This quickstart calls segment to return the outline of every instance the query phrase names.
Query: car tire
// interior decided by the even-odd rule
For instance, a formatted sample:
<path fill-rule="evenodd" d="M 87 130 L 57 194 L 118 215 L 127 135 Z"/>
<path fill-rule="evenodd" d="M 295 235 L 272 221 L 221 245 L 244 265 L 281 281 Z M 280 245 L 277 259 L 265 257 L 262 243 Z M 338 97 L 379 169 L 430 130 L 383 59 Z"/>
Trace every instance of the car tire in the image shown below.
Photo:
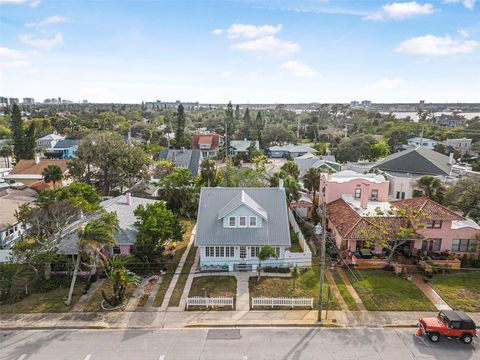
<path fill-rule="evenodd" d="M 429 332 L 428 337 L 430 341 L 435 343 L 439 341 L 440 339 L 440 335 L 437 333 L 430 333 Z"/>
<path fill-rule="evenodd" d="M 464 335 L 461 339 L 464 344 L 471 344 L 472 342 L 472 336 L 468 334 Z"/>

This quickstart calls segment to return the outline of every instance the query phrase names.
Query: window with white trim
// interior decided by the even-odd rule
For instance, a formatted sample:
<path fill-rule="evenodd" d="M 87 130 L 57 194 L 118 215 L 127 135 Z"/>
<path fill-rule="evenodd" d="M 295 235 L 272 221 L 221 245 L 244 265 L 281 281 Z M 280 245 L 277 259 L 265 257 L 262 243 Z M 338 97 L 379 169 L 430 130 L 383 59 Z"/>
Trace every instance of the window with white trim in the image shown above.
<path fill-rule="evenodd" d="M 215 257 L 224 257 L 224 247 L 215 247 Z"/>
<path fill-rule="evenodd" d="M 373 189 L 371 192 L 371 201 L 378 201 L 378 189 Z"/>
<path fill-rule="evenodd" d="M 208 246 L 206 247 L 205 248 L 205 256 L 208 257 L 214 257 L 214 247 L 212 246 Z"/>
<path fill-rule="evenodd" d="M 361 190 L 360 188 L 356 188 L 355 191 L 355 198 L 360 199 L 361 195 Z"/>
<path fill-rule="evenodd" d="M 229 218 L 229 226 L 232 227 L 236 227 L 236 217 L 232 216 L 230 217 Z"/>
<path fill-rule="evenodd" d="M 251 216 L 249 219 L 249 226 L 252 227 L 257 227 L 257 217 L 255 216 Z"/>
<path fill-rule="evenodd" d="M 247 222 L 246 224 L 247 219 L 246 216 L 239 216 L 239 227 L 247 227 Z"/>
<path fill-rule="evenodd" d="M 234 249 L 235 249 L 232 245 L 232 247 L 227 246 L 226 248 L 225 246 L 225 257 L 233 257 L 235 256 L 235 252 Z"/>
<path fill-rule="evenodd" d="M 280 249 L 281 248 L 277 247 L 276 246 L 275 251 L 277 258 L 280 257 Z"/>
<path fill-rule="evenodd" d="M 252 259 L 254 257 L 258 257 L 260 251 L 260 247 L 253 247 L 249 248 L 251 249 L 251 255 Z"/>

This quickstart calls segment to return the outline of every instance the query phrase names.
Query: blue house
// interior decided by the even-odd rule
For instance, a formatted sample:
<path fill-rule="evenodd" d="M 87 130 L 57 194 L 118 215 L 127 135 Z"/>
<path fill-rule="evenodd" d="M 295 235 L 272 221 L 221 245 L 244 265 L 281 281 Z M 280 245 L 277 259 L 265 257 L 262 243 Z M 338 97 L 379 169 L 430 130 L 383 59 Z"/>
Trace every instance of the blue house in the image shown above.
<path fill-rule="evenodd" d="M 60 159 L 69 159 L 76 158 L 76 154 L 75 154 L 78 149 L 78 145 L 79 141 L 77 140 L 61 140 L 57 142 L 57 144 L 52 148 L 47 150 L 48 152 L 56 154 L 60 153 L 61 154 Z"/>

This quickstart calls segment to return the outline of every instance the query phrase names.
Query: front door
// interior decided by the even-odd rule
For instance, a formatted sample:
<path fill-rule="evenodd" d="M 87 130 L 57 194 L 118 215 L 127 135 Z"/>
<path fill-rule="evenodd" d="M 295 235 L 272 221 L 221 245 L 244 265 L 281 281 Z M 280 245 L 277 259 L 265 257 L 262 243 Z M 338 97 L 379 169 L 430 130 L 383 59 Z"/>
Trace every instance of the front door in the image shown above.
<path fill-rule="evenodd" d="M 247 251 L 245 246 L 241 246 L 240 249 L 240 259 L 246 259 Z"/>

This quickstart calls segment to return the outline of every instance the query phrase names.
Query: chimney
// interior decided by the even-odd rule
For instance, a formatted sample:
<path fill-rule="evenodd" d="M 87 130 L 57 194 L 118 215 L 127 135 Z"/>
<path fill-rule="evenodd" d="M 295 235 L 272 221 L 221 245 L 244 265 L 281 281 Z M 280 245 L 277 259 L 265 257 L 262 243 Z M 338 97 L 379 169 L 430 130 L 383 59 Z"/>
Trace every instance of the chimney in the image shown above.
<path fill-rule="evenodd" d="M 37 164 L 37 166 L 40 162 L 40 156 L 38 155 L 36 155 L 34 161 L 35 159 L 35 164 Z"/>
<path fill-rule="evenodd" d="M 282 189 L 284 188 L 284 180 L 283 179 L 279 179 L 279 188 Z"/>
<path fill-rule="evenodd" d="M 454 163 L 454 153 L 450 153 L 449 156 L 448 164 L 451 165 L 455 164 Z"/>
<path fill-rule="evenodd" d="M 360 205 L 362 209 L 367 209 L 368 205 L 369 193 L 370 192 L 369 189 L 370 184 L 366 182 L 362 182 L 361 187 Z"/>
<path fill-rule="evenodd" d="M 126 204 L 129 206 L 131 206 L 131 194 L 132 193 L 128 192 L 125 194 L 126 200 Z"/>

